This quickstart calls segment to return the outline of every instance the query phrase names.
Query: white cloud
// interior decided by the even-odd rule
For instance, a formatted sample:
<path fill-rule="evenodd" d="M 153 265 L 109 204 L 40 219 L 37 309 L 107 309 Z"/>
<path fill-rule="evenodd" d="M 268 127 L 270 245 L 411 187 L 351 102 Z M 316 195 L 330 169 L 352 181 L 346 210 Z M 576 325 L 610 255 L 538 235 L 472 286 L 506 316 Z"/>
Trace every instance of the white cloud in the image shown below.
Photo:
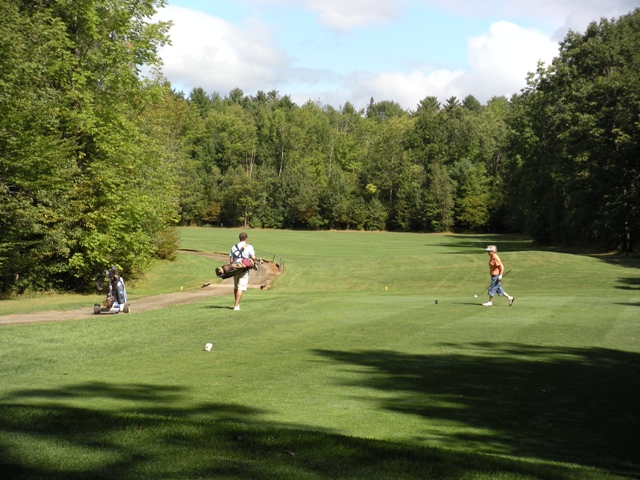
<path fill-rule="evenodd" d="M 393 21 L 401 16 L 403 12 L 403 8 L 406 2 L 403 0 L 391 2 L 387 0 L 306 0 L 305 4 L 308 9 L 319 14 L 318 20 L 322 24 L 340 30 L 349 30 L 360 27 L 374 25 Z"/>
<path fill-rule="evenodd" d="M 471 93 L 483 103 L 495 95 L 512 95 L 524 87 L 527 72 L 534 71 L 539 60 L 549 63 L 557 51 L 557 44 L 535 30 L 528 30 L 507 22 L 497 22 L 483 35 L 468 40 L 469 70 L 417 70 L 410 72 L 359 72 L 343 77 L 330 70 L 293 69 L 285 53 L 276 46 L 269 28 L 252 18 L 240 27 L 202 13 L 178 7 L 169 7 L 161 12 L 160 19 L 172 19 L 175 23 L 170 33 L 173 45 L 162 48 L 160 54 L 164 61 L 163 72 L 176 88 L 184 90 L 188 94 L 194 87 L 200 87 L 209 93 L 217 92 L 224 95 L 236 87 L 243 89 L 247 94 L 274 89 L 291 96 L 299 105 L 309 99 L 322 101 L 337 106 L 350 100 L 357 108 L 367 105 L 371 96 L 376 100 L 394 100 L 407 109 L 414 109 L 420 100 L 427 96 L 435 96 L 442 102 L 453 95 L 461 99 Z M 318 91 L 313 85 L 321 86 L 325 91 Z"/>
<path fill-rule="evenodd" d="M 558 53 L 558 44 L 536 30 L 522 28 L 512 23 L 501 21 L 491 25 L 489 32 L 481 36 L 468 39 L 470 74 L 462 80 L 466 90 L 483 101 L 494 95 L 510 95 L 517 92 L 525 86 L 527 74 L 536 70 L 539 61 L 549 64 Z"/>
<path fill-rule="evenodd" d="M 169 6 L 158 13 L 157 20 L 173 20 L 174 24 L 170 32 L 172 46 L 164 46 L 159 53 L 164 62 L 163 73 L 176 87 L 185 89 L 187 94 L 194 87 L 201 87 L 209 93 L 217 92 L 224 94 L 237 87 L 252 90 L 260 89 L 269 90 L 278 85 L 283 71 L 288 68 L 288 60 L 286 54 L 276 46 L 268 27 L 254 19 L 247 19 L 242 28 L 206 14 L 183 8 Z"/>
<path fill-rule="evenodd" d="M 416 71 L 407 74 L 398 72 L 383 72 L 369 76 L 362 74 L 353 76 L 349 81 L 350 90 L 353 98 L 352 102 L 357 107 L 367 105 L 373 96 L 374 101 L 391 100 L 396 102 L 406 109 L 415 110 L 419 101 L 427 96 L 436 96 L 442 103 L 447 98 L 454 96 L 460 97 L 468 95 L 457 88 L 457 84 L 466 75 L 463 70 L 453 71 L 443 69 L 428 73 Z"/>
<path fill-rule="evenodd" d="M 170 33 L 173 45 L 161 48 L 160 54 L 164 61 L 163 72 L 176 88 L 183 89 L 187 95 L 192 88 L 201 87 L 209 93 L 218 92 L 224 95 L 237 86 L 248 94 L 275 89 L 300 104 L 309 99 L 318 100 L 337 107 L 349 100 L 357 109 L 366 106 L 372 96 L 376 101 L 393 100 L 408 109 L 415 109 L 419 101 L 427 96 L 435 96 L 442 102 L 453 95 L 461 99 L 470 94 L 484 103 L 496 94 L 509 96 L 520 91 L 525 85 L 527 72 L 535 71 L 539 59 L 549 64 L 558 51 L 558 38 L 551 36 L 563 28 L 583 31 L 588 23 L 603 16 L 614 17 L 631 11 L 639 0 L 541 0 L 529 3 L 512 0 L 447 0 L 401 0 L 397 2 L 386 0 L 238 0 L 243 3 L 261 7 L 278 6 L 305 8 L 317 15 L 317 20 L 336 30 L 346 30 L 387 21 L 400 15 L 409 1 L 420 1 L 433 4 L 440 8 L 455 9 L 457 14 L 476 14 L 505 18 L 502 14 L 525 19 L 542 19 L 536 29 L 528 29 L 508 21 L 495 21 L 484 34 L 467 39 L 468 66 L 464 69 L 446 69 L 429 66 L 409 71 L 381 71 L 340 73 L 334 64 L 313 68 L 294 65 L 295 45 L 288 45 L 292 56 L 277 44 L 271 27 L 252 17 L 237 25 L 196 11 L 170 6 L 161 10 L 158 17 L 163 20 L 173 20 L 175 24 Z M 426 64 L 427 59 L 412 59 Z"/>
<path fill-rule="evenodd" d="M 638 0 L 537 0 L 533 2 L 518 0 L 485 0 L 481 2 L 476 0 L 300 0 L 238 0 L 245 4 L 263 8 L 278 7 L 304 8 L 319 14 L 318 20 L 322 24 L 336 29 L 345 30 L 393 21 L 403 14 L 406 6 L 412 3 L 421 3 L 439 10 L 448 11 L 460 16 L 492 18 L 534 19 L 541 24 L 546 24 L 549 28 L 556 29 L 554 38 L 560 41 L 568 30 L 584 31 L 588 24 L 601 18 L 614 18 L 628 13 L 640 7 Z"/>
<path fill-rule="evenodd" d="M 527 2 L 519 0 L 486 0 L 482 2 L 475 0 L 418 0 L 422 3 L 436 8 L 450 11 L 460 15 L 492 17 L 513 17 L 525 19 L 536 19 L 552 26 L 579 31 L 583 31 L 590 22 L 598 20 L 602 17 L 609 18 L 617 17 L 630 12 L 634 9 L 640 7 L 638 0 L 538 0 L 534 2 Z"/>
<path fill-rule="evenodd" d="M 303 8 L 318 14 L 318 22 L 331 28 L 343 31 L 361 27 L 365 27 L 394 21 L 402 15 L 405 7 L 409 0 L 282 0 L 241 0 L 244 4 L 262 8 L 282 7 L 295 8 Z"/>
<path fill-rule="evenodd" d="M 436 96 L 443 104 L 450 96 L 455 96 L 460 100 L 471 94 L 484 104 L 490 97 L 504 95 L 509 97 L 525 87 L 527 73 L 535 71 L 539 60 L 549 64 L 558 51 L 558 44 L 550 40 L 540 32 L 529 29 L 524 29 L 512 23 L 502 21 L 492 24 L 489 31 L 482 35 L 468 40 L 469 70 L 451 70 L 441 69 L 429 72 L 417 71 L 408 73 L 394 72 L 381 72 L 366 78 L 361 74 L 351 80 L 350 89 L 357 104 L 366 104 L 373 95 L 375 100 L 394 100 L 407 109 L 415 109 L 419 101 L 428 96 Z"/>

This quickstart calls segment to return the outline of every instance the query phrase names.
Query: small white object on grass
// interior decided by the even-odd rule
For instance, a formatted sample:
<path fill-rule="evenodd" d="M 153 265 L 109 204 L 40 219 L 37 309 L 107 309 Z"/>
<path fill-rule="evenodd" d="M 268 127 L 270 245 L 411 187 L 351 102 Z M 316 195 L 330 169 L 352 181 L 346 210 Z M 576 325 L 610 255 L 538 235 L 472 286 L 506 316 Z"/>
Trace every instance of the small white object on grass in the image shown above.
<path fill-rule="evenodd" d="M 477 297 L 479 296 L 474 294 L 474 298 L 479 298 Z"/>
<path fill-rule="evenodd" d="M 212 348 L 212 343 L 206 343 L 205 345 L 205 349 L 206 351 L 210 351 Z"/>

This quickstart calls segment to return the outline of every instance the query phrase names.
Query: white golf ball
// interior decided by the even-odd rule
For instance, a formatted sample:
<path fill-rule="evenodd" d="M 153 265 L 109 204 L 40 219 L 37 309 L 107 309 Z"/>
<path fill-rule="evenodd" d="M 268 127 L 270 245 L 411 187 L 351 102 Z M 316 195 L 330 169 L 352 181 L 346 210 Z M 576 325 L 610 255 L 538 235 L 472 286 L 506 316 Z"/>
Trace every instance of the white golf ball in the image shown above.
<path fill-rule="evenodd" d="M 478 296 L 479 295 L 474 295 L 474 298 L 477 298 Z"/>

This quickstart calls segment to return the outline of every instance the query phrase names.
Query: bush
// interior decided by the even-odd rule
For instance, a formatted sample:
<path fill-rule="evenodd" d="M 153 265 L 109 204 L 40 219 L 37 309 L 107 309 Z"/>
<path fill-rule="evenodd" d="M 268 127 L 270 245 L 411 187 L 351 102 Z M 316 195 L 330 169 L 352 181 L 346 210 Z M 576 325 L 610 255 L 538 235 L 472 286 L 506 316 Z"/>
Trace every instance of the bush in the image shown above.
<path fill-rule="evenodd" d="M 177 257 L 177 251 L 179 247 L 180 237 L 177 227 L 167 227 L 158 234 L 155 256 L 160 259 L 174 261 Z"/>

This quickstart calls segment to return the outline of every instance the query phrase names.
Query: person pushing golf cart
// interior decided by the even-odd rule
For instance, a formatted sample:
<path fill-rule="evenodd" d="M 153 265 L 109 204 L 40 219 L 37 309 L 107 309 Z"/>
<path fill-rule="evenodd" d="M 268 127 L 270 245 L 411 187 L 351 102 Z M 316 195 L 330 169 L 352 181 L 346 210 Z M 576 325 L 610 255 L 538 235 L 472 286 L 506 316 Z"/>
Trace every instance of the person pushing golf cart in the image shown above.
<path fill-rule="evenodd" d="M 119 274 L 115 265 L 104 272 L 106 283 L 105 301 L 101 304 L 94 304 L 94 314 L 107 313 L 117 313 L 121 312 L 130 313 L 130 305 L 128 301 L 124 280 Z M 103 288 L 102 281 L 98 281 L 97 288 L 100 292 Z"/>
<path fill-rule="evenodd" d="M 493 306 L 492 302 L 495 295 L 502 296 L 506 296 L 509 301 L 509 306 L 512 306 L 515 299 L 515 297 L 511 296 L 502 288 L 501 283 L 504 273 L 504 266 L 500 258 L 497 254 L 497 247 L 494 245 L 490 245 L 485 248 L 485 251 L 490 255 L 489 267 L 491 278 L 491 282 L 488 288 L 488 295 L 489 297 L 488 302 L 481 304 L 484 306 Z"/>

